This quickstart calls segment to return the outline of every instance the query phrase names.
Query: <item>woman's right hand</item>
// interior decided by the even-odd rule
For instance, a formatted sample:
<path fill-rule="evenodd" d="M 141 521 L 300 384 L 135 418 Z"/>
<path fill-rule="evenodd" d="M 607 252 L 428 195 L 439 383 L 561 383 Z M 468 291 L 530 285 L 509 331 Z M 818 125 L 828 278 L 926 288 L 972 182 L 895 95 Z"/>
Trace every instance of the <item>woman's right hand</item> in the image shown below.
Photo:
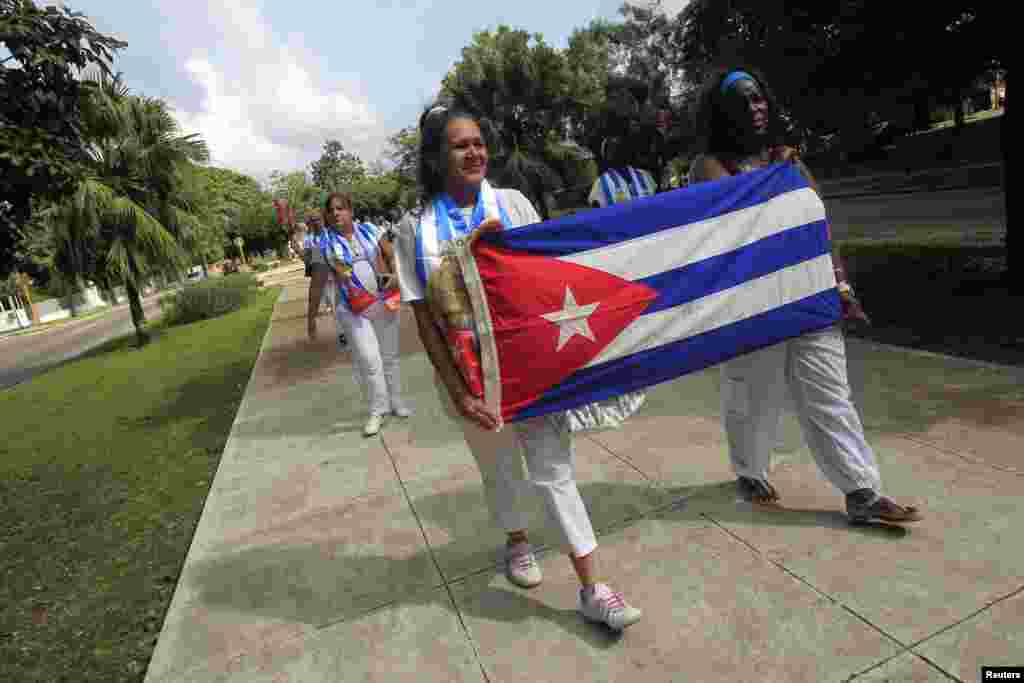
<path fill-rule="evenodd" d="M 498 419 L 488 408 L 483 400 L 473 395 L 467 390 L 463 389 L 459 396 L 453 396 L 453 401 L 463 417 L 474 422 L 487 431 L 496 431 L 499 425 Z"/>
<path fill-rule="evenodd" d="M 480 224 L 470 235 L 468 241 L 470 249 L 475 243 L 484 233 L 500 231 L 503 229 L 503 225 L 500 219 L 496 218 L 489 218 Z"/>

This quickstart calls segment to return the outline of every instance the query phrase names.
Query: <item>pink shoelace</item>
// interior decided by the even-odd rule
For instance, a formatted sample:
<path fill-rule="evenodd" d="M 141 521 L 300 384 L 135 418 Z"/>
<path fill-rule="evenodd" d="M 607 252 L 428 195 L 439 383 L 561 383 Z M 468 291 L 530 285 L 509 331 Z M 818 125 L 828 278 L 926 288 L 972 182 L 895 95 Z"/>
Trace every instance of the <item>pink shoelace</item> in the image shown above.
<path fill-rule="evenodd" d="M 511 557 L 510 560 L 510 564 L 516 569 L 527 569 L 535 563 L 529 552 L 525 552 Z"/>
<path fill-rule="evenodd" d="M 613 591 L 611 594 L 598 600 L 607 606 L 609 610 L 622 609 L 625 607 L 625 603 L 623 595 L 619 592 Z"/>

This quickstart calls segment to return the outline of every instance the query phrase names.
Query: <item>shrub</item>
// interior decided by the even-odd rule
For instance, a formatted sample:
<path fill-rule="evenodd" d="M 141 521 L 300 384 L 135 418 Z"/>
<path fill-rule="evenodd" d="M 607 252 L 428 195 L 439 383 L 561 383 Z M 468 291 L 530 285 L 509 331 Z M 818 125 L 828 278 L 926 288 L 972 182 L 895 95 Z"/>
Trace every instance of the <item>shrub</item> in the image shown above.
<path fill-rule="evenodd" d="M 264 262 L 260 262 L 253 265 L 253 270 L 256 272 L 265 272 L 270 270 L 271 266 Z"/>
<path fill-rule="evenodd" d="M 219 278 L 188 285 L 172 295 L 163 297 L 160 301 L 164 321 L 167 326 L 186 324 L 223 315 L 239 309 L 249 302 L 253 293 L 261 284 L 255 277 L 248 273 L 237 273 Z"/>
<path fill-rule="evenodd" d="M 892 282 L 907 285 L 928 281 L 941 277 L 962 277 L 970 273 L 1000 270 L 999 258 L 1006 253 L 1003 247 L 887 242 L 851 242 L 842 242 L 840 248 L 851 277 L 855 283 L 861 280 L 881 276 Z"/>

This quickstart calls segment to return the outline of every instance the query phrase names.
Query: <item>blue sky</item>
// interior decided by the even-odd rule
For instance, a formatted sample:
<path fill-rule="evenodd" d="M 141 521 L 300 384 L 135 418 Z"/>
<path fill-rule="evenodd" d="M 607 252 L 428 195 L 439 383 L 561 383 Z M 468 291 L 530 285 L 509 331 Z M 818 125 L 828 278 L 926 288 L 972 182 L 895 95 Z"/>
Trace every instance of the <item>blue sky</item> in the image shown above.
<path fill-rule="evenodd" d="M 99 30 L 129 42 L 114 63 L 135 93 L 163 98 L 171 103 L 184 130 L 201 133 L 210 146 L 214 162 L 265 179 L 271 170 L 297 170 L 318 157 L 325 139 L 336 138 L 368 162 L 383 155 L 386 137 L 415 121 L 474 32 L 504 24 L 542 34 L 548 43 L 564 48 L 571 31 L 599 17 L 615 19 L 621 0 L 515 0 L 509 3 L 415 0 L 334 1 L 298 0 L 70 0 L 70 8 L 85 13 Z M 666 11 L 678 11 L 686 0 L 663 0 Z"/>

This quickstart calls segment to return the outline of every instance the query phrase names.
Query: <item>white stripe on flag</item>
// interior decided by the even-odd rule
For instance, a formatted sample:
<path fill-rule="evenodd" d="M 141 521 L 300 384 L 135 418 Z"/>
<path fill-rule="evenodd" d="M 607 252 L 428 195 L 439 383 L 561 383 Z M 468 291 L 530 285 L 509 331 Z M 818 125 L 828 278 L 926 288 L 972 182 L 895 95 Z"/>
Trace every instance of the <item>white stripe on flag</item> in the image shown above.
<path fill-rule="evenodd" d="M 811 188 L 803 188 L 774 197 L 766 202 L 725 214 L 703 221 L 665 229 L 652 234 L 602 247 L 559 257 L 561 260 L 604 271 L 630 281 L 638 280 L 726 253 L 792 228 L 825 219 L 825 206 Z"/>
<path fill-rule="evenodd" d="M 593 366 L 695 336 L 751 317 L 835 287 L 836 283 L 830 254 L 824 254 L 702 298 L 648 315 L 641 315 L 628 326 L 586 366 Z"/>

